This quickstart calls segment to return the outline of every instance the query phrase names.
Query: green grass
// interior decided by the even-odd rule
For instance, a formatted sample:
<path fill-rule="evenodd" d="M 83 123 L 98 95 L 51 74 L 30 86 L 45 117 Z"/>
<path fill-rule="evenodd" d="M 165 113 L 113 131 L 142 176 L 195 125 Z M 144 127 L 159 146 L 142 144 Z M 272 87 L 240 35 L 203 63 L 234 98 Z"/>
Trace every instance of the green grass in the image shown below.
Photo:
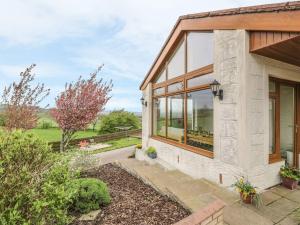
<path fill-rule="evenodd" d="M 49 142 L 51 142 L 60 141 L 61 137 L 61 130 L 58 128 L 54 128 L 44 129 L 36 128 L 31 130 L 27 132 L 30 132 L 35 134 L 39 137 Z M 91 131 L 93 130 L 86 130 L 84 131 L 80 131 L 76 132 L 74 138 L 88 138 L 93 136 L 97 136 L 99 134 L 96 132 Z"/>
<path fill-rule="evenodd" d="M 109 147 L 97 150 L 96 150 L 89 152 L 89 154 L 93 154 L 100 153 L 113 150 L 118 149 L 135 145 L 140 144 L 141 144 L 142 140 L 140 138 L 130 137 L 128 138 L 123 138 L 115 140 L 110 140 L 112 141 L 103 142 L 106 144 L 110 144 L 111 146 Z"/>

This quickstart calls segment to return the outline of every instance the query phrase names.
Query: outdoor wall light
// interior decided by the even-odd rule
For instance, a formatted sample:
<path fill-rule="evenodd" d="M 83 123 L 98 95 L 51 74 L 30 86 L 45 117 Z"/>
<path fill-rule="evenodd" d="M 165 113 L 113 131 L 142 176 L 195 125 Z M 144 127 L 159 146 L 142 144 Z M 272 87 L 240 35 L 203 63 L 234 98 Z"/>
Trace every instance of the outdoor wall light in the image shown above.
<path fill-rule="evenodd" d="M 223 100 L 223 91 L 224 90 L 220 89 L 220 83 L 216 80 L 214 80 L 210 85 L 211 90 L 214 96 L 218 96 L 219 98 L 219 100 Z"/>
<path fill-rule="evenodd" d="M 142 105 L 146 107 L 147 107 L 147 100 L 146 102 L 143 96 L 140 100 Z"/>

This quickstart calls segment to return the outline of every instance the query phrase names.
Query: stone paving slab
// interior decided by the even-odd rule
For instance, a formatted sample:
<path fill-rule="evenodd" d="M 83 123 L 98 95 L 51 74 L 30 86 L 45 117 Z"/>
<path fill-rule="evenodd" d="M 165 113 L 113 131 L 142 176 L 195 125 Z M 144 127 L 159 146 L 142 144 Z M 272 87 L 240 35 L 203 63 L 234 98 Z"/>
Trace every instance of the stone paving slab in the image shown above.
<path fill-rule="evenodd" d="M 295 212 L 293 213 L 292 214 L 288 216 L 277 224 L 278 225 L 298 225 L 300 224 L 299 219 L 296 215 Z"/>
<path fill-rule="evenodd" d="M 280 198 L 280 199 L 266 206 L 263 206 L 259 208 L 256 208 L 256 207 L 252 205 L 246 206 L 251 209 L 262 216 L 263 216 L 266 218 L 267 218 L 275 223 L 277 223 L 284 219 L 288 215 L 292 212 L 299 207 L 299 204 L 295 202 L 289 200 L 285 198 Z"/>
<path fill-rule="evenodd" d="M 227 205 L 224 210 L 224 218 L 225 224 L 232 225 L 272 225 L 276 224 L 283 225 L 295 225 L 300 223 L 295 218 L 294 212 L 300 207 L 300 189 L 292 191 L 280 186 L 277 186 L 268 190 L 261 194 L 263 205 L 259 209 L 252 205 L 248 205 L 241 203 L 239 197 L 236 193 L 205 179 L 195 179 L 177 170 L 170 170 L 163 168 L 157 163 L 153 163 L 149 164 L 145 162 L 132 159 L 127 159 L 119 162 L 122 167 L 135 174 L 145 181 L 153 186 L 159 191 L 173 197 L 184 206 L 194 212 L 204 207 L 211 202 L 218 198 L 227 203 Z"/>
<path fill-rule="evenodd" d="M 258 214 L 254 211 L 246 207 L 245 207 L 243 203 L 235 203 L 235 204 L 225 207 L 224 212 L 224 221 L 230 225 L 273 225 L 273 222 L 267 218 L 264 217 Z"/>
<path fill-rule="evenodd" d="M 271 191 L 266 191 L 261 194 L 262 201 L 264 206 L 268 205 L 275 201 L 280 200 L 278 199 L 282 198 L 282 196 L 275 193 Z"/>

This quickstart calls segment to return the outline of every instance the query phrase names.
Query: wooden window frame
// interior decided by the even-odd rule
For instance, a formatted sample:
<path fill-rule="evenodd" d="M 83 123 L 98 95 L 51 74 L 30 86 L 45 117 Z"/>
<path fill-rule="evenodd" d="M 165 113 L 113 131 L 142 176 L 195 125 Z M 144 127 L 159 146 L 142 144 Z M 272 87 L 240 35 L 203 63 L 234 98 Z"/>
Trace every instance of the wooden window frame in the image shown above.
<path fill-rule="evenodd" d="M 275 99 L 275 147 L 275 151 L 273 154 L 269 154 L 269 164 L 275 163 L 283 160 L 281 156 L 280 147 L 280 85 L 282 84 L 293 87 L 296 92 L 295 94 L 294 113 L 294 119 L 295 123 L 296 123 L 298 115 L 297 114 L 298 107 L 299 107 L 297 103 L 297 90 L 298 82 L 291 81 L 273 77 L 269 76 L 269 82 L 271 81 L 275 82 L 275 92 L 270 92 L 269 90 L 269 99 Z M 294 131 L 294 148 L 293 152 L 295 153 L 298 151 L 295 151 L 298 145 L 295 130 Z M 297 166 L 297 162 L 293 162 L 296 163 Z"/>
<path fill-rule="evenodd" d="M 187 81 L 192 78 L 213 73 L 213 64 L 206 66 L 196 70 L 166 81 L 158 84 L 153 84 L 153 89 L 162 88 L 160 87 L 165 87 L 166 92 L 162 95 L 153 95 L 152 100 L 159 97 L 166 97 L 166 103 L 165 107 L 166 115 L 165 119 L 166 121 L 165 125 L 166 129 L 165 134 L 166 132 L 166 137 L 156 136 L 158 135 L 153 135 L 153 120 L 154 116 L 153 112 L 154 108 L 154 104 L 152 104 L 152 119 L 151 123 L 152 129 L 152 134 L 151 138 L 172 145 L 192 152 L 198 154 L 205 156 L 205 157 L 214 158 L 214 152 L 204 149 L 187 145 L 187 105 L 187 94 L 191 92 L 205 90 L 210 88 L 210 84 L 201 85 L 190 88 L 187 87 Z M 168 97 L 171 96 L 177 95 L 182 93 L 184 96 L 184 143 L 177 142 L 168 138 L 168 101 L 169 101 Z M 174 92 L 168 92 L 168 85 L 178 82 L 183 82 L 184 86 L 182 90 Z"/>

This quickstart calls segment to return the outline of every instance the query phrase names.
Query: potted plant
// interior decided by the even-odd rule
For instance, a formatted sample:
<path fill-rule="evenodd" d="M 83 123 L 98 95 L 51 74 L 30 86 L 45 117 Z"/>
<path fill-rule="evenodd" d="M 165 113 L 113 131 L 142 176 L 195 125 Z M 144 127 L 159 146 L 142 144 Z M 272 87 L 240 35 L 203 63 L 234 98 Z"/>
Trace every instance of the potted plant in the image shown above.
<path fill-rule="evenodd" d="M 255 187 L 247 180 L 246 181 L 244 177 L 239 178 L 241 179 L 237 179 L 237 180 L 233 185 L 237 190 L 240 194 L 240 197 L 242 201 L 246 204 L 250 204 L 254 203 L 257 205 L 259 201 L 259 195 L 258 195 Z"/>
<path fill-rule="evenodd" d="M 155 148 L 153 147 L 149 147 L 146 152 L 147 155 L 152 159 L 158 158 L 157 157 L 157 153 Z"/>
<path fill-rule="evenodd" d="M 282 181 L 282 185 L 287 188 L 292 190 L 296 188 L 297 188 L 298 183 L 300 179 L 300 171 L 295 168 L 294 168 L 287 166 L 282 166 L 280 169 L 280 173 L 279 171 Z"/>

